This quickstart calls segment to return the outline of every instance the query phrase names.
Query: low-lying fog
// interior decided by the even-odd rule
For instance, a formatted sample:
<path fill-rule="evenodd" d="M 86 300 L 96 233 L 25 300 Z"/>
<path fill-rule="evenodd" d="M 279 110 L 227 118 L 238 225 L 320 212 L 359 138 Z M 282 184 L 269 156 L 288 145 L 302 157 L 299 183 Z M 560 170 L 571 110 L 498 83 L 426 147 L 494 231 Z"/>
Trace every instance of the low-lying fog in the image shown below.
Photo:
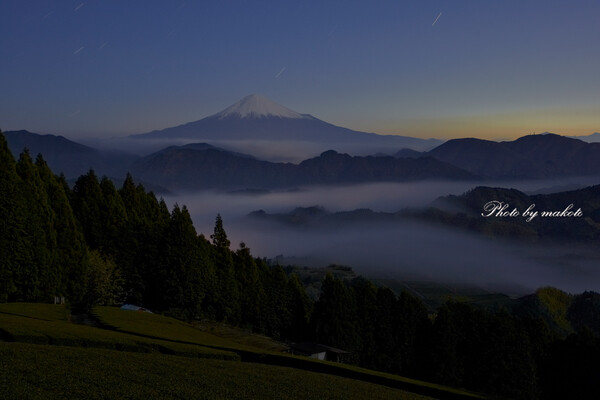
<path fill-rule="evenodd" d="M 208 191 L 164 197 L 170 208 L 176 203 L 187 206 L 191 214 L 197 231 L 209 237 L 213 230 L 216 214 L 221 213 L 225 228 L 234 248 L 243 240 L 255 256 L 270 258 L 282 255 L 287 258 L 296 257 L 301 265 L 324 266 L 333 263 L 351 266 L 357 273 L 370 277 L 467 283 L 515 294 L 524 294 L 542 286 L 549 285 L 574 293 L 590 290 L 600 291 L 600 252 L 592 248 L 554 245 L 537 245 L 501 242 L 445 227 L 405 222 L 392 225 L 357 224 L 339 229 L 314 229 L 298 228 L 253 220 L 246 217 L 248 213 L 261 209 L 269 213 L 287 213 L 296 207 L 321 206 L 332 212 L 368 208 L 377 211 L 394 212 L 406 207 L 426 206 L 437 197 L 450 194 L 461 194 L 479 184 L 471 182 L 422 182 L 418 183 L 387 183 L 329 187 L 315 187 L 261 194 L 233 194 Z M 503 183 L 485 182 L 486 186 L 512 187 L 527 192 L 545 191 L 549 188 L 561 188 L 573 183 L 573 179 L 561 181 L 538 181 Z"/>

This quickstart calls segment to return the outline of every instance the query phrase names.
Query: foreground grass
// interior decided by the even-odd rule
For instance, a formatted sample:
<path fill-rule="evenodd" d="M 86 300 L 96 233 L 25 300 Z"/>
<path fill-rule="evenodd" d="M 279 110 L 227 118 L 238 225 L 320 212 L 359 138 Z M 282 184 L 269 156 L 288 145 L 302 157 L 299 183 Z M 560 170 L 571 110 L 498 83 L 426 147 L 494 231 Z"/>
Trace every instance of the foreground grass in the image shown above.
<path fill-rule="evenodd" d="M 238 344 L 275 352 L 283 352 L 288 350 L 290 347 L 269 337 L 251 332 L 249 329 L 244 329 L 236 327 L 223 323 L 212 321 L 195 322 L 197 321 L 191 323 L 193 327 L 204 332 L 210 333 L 219 337 L 229 340 Z"/>
<path fill-rule="evenodd" d="M 263 350 L 256 347 L 241 344 L 233 341 L 195 328 L 191 325 L 173 318 L 167 317 L 161 315 L 142 312 L 130 311 L 125 311 L 115 307 L 95 307 L 92 312 L 101 323 L 106 327 L 114 329 L 118 331 L 146 337 L 159 338 L 177 342 L 237 350 L 255 352 L 259 352 Z"/>
<path fill-rule="evenodd" d="M 70 322 L 70 315 L 65 306 L 45 304 L 9 303 L 0 305 L 0 338 L 5 341 L 82 347 L 90 347 L 110 349 L 133 352 L 158 352 L 193 357 L 228 359 L 240 359 L 236 353 L 202 346 L 144 337 L 77 324 Z"/>
<path fill-rule="evenodd" d="M 262 342 L 260 347 L 246 345 L 251 340 L 225 338 L 199 329 L 191 325 L 175 319 L 155 314 L 143 313 L 135 313 L 135 319 L 127 313 L 113 307 L 97 307 L 92 311 L 102 323 L 115 329 L 125 332 L 143 335 L 150 335 L 179 343 L 195 343 L 220 349 L 237 352 L 243 361 L 272 365 L 289 367 L 328 374 L 383 385 L 394 388 L 406 389 L 412 392 L 443 398 L 461 399 L 466 398 L 484 398 L 483 396 L 462 390 L 358 367 L 345 364 L 326 362 L 264 349 Z M 228 331 L 228 337 L 237 336 Z M 224 329 L 215 329 L 211 332 L 218 332 Z"/>
<path fill-rule="evenodd" d="M 355 399 L 389 399 L 424 400 L 428 397 L 355 380 L 289 368 L 232 361 L 194 359 L 153 353 L 149 354 L 131 353 L 100 349 L 93 349 L 0 342 L 0 392 L 4 398 L 25 399 L 102 399 L 113 398 L 142 399 Z"/>
<path fill-rule="evenodd" d="M 11 303 L 0 305 L 0 339 L 11 343 L 2 343 L 0 358 L 0 394 L 7 390 L 5 398 L 79 398 L 90 391 L 97 390 L 99 398 L 366 398 L 386 398 L 415 399 L 424 397 L 458 399 L 484 398 L 470 392 L 343 364 L 321 361 L 274 351 L 267 338 L 256 341 L 228 331 L 226 337 L 200 330 L 190 324 L 160 315 L 121 310 L 113 307 L 96 307 L 93 312 L 103 328 L 74 324 L 67 309 L 60 305 Z M 62 385 L 59 376 L 68 376 L 70 384 Z M 341 386 L 333 391 L 330 381 L 334 381 Z M 97 388 L 98 385 L 111 385 L 116 388 Z M 151 384 L 152 379 L 159 381 L 161 385 Z M 354 397 L 344 393 L 362 394 Z M 211 331 L 223 333 L 223 328 Z"/>

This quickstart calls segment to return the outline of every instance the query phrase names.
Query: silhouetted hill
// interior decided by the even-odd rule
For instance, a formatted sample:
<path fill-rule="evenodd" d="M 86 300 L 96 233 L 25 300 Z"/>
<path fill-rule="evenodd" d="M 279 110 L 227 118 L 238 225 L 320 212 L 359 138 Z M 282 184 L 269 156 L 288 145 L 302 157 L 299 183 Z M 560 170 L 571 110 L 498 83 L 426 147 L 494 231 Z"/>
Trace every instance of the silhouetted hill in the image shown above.
<path fill-rule="evenodd" d="M 476 176 L 453 166 L 431 158 L 407 159 L 399 159 L 392 157 L 361 157 L 338 153 L 334 150 L 329 150 L 314 158 L 303 161 L 298 166 L 301 178 L 306 183 L 348 183 L 390 181 L 410 181 L 436 178 L 441 179 L 459 180 L 474 179 Z"/>
<path fill-rule="evenodd" d="M 582 140 L 582 141 L 590 143 L 596 142 L 600 142 L 600 134 L 599 132 L 595 132 L 595 133 L 589 135 L 579 136 L 569 136 L 570 138 Z"/>
<path fill-rule="evenodd" d="M 83 145 L 60 136 L 50 135 L 43 135 L 29 132 L 25 130 L 4 132 L 13 157 L 18 158 L 24 148 L 28 148 L 30 153 L 34 158 L 41 153 L 53 172 L 57 174 L 63 173 L 68 178 L 76 178 L 93 168 L 99 176 L 105 175 L 119 177 L 125 176 L 129 166 L 137 157 L 126 153 L 113 151 L 102 151 Z"/>
<path fill-rule="evenodd" d="M 511 142 L 497 142 L 471 138 L 451 140 L 428 152 L 427 155 L 446 162 L 486 178 L 503 179 L 548 178 L 576 176 L 600 175 L 600 143 L 586 143 L 582 141 L 553 134 L 525 136 Z"/>
<path fill-rule="evenodd" d="M 331 212 L 319 206 L 312 206 L 310 207 L 298 207 L 287 213 L 276 213 L 270 214 L 262 210 L 254 211 L 248 214 L 249 217 L 256 221 L 274 222 L 280 224 L 308 228 L 312 227 L 327 228 L 339 227 L 344 225 L 356 223 L 368 223 L 379 222 L 389 223 L 397 220 L 403 217 L 402 213 L 398 213 L 376 212 L 370 209 L 359 209 L 348 211 Z"/>
<path fill-rule="evenodd" d="M 443 162 L 430 158 L 408 159 L 397 159 L 393 157 L 354 157 L 331 150 L 323 153 L 318 157 L 306 160 L 299 164 L 267 162 L 255 159 L 247 155 L 231 152 L 205 144 L 194 144 L 183 146 L 173 146 L 140 159 L 131 167 L 134 175 L 174 190 L 193 190 L 210 188 L 229 189 L 294 187 L 300 185 L 325 184 L 339 184 L 388 181 L 395 182 L 431 179 L 463 180 L 476 178 L 474 175 Z"/>
<path fill-rule="evenodd" d="M 600 185 L 594 185 L 581 189 L 550 194 L 528 195 L 515 189 L 511 189 L 487 187 L 477 187 L 459 196 L 452 195 L 438 199 L 434 204 L 441 205 L 450 203 L 456 205 L 460 205 L 462 210 L 470 215 L 476 216 L 480 215 L 483 210 L 483 205 L 488 202 L 494 200 L 509 203 L 511 209 L 514 207 L 521 209 L 525 208 L 532 204 L 536 205 L 535 210 L 549 210 L 560 209 L 572 203 L 578 208 L 581 208 L 587 212 L 586 214 L 592 218 L 600 220 L 600 216 L 594 213 L 595 210 L 600 210 Z"/>
<path fill-rule="evenodd" d="M 494 237 L 523 240 L 560 240 L 566 242 L 593 242 L 600 239 L 600 185 L 577 190 L 546 195 L 529 196 L 515 189 L 509 189 L 485 187 L 478 187 L 460 196 L 453 195 L 439 198 L 426 209 L 405 209 L 394 212 L 377 212 L 370 209 L 361 209 L 339 212 L 330 212 L 320 207 L 297 208 L 287 213 L 270 214 L 261 209 L 248 214 L 255 220 L 267 221 L 302 227 L 332 227 L 355 223 L 403 223 L 408 219 L 444 225 Z M 521 214 L 515 217 L 482 216 L 485 204 L 493 200 L 509 204 L 506 211 L 511 212 L 515 207 Z M 561 212 L 565 210 L 572 203 L 571 213 L 581 208 L 583 216 L 579 217 L 542 216 L 541 211 Z M 535 205 L 533 211 L 538 211 L 538 215 L 529 222 L 521 215 L 530 205 Z"/>
<path fill-rule="evenodd" d="M 518 316 L 524 318 L 541 319 L 547 323 L 549 328 L 561 336 L 565 336 L 573 331 L 571 324 L 567 317 L 568 310 L 573 300 L 573 296 L 561 290 L 551 287 L 539 288 L 535 293 L 521 297 L 517 301 L 513 306 L 513 313 Z"/>
<path fill-rule="evenodd" d="M 514 237 L 544 239 L 559 239 L 567 241 L 592 241 L 600 239 L 600 184 L 577 190 L 544 195 L 542 194 L 529 196 L 515 189 L 508 189 L 484 187 L 478 187 L 460 196 L 451 195 L 437 199 L 433 204 L 433 208 L 425 212 L 419 212 L 418 216 L 429 220 L 464 228 L 494 236 Z M 520 215 L 513 217 L 501 217 L 496 214 L 489 217 L 483 217 L 485 204 L 492 201 L 501 202 L 509 205 L 505 211 L 510 212 L 516 208 Z M 575 212 L 581 208 L 582 217 L 570 216 L 543 216 L 541 212 L 548 211 L 553 213 L 565 211 L 572 204 L 569 212 Z M 531 205 L 535 205 L 532 211 L 537 211 L 538 215 L 527 222 L 527 218 L 522 215 Z"/>
<path fill-rule="evenodd" d="M 240 155 L 211 146 L 200 148 L 195 145 L 178 147 L 174 146 L 142 158 L 135 163 L 132 167 L 133 174 L 143 179 L 151 181 L 174 190 L 194 190 L 210 188 L 229 189 L 262 188 L 279 187 L 295 184 L 294 173 L 294 166 L 290 164 L 267 162 Z"/>

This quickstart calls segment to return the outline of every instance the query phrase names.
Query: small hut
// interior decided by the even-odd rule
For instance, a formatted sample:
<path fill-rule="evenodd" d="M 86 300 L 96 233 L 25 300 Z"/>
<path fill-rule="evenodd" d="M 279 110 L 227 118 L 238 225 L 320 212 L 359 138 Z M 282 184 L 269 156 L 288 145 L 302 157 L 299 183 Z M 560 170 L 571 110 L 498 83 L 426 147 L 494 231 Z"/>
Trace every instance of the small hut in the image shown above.
<path fill-rule="evenodd" d="M 302 343 L 294 343 L 290 345 L 292 354 L 301 355 L 317 359 L 344 363 L 349 362 L 351 354 L 350 352 L 329 346 L 315 343 L 306 342 Z"/>

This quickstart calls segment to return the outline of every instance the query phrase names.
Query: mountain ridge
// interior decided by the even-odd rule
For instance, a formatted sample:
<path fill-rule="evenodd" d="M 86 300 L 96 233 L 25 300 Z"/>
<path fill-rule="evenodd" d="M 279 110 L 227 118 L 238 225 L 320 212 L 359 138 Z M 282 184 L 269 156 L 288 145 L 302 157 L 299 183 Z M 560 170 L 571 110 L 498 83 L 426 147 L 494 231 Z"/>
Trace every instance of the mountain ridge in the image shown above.
<path fill-rule="evenodd" d="M 24 148 L 28 149 L 33 158 L 41 153 L 52 171 L 57 174 L 63 173 L 68 178 L 76 178 L 93 168 L 99 175 L 116 176 L 125 176 L 128 166 L 138 157 L 130 154 L 118 151 L 105 151 L 90 147 L 68 139 L 59 135 L 33 133 L 25 130 L 3 132 L 12 155 L 17 159 Z"/>
<path fill-rule="evenodd" d="M 436 139 L 425 139 L 396 135 L 380 135 L 373 133 L 358 131 L 335 125 L 319 119 L 309 114 L 302 114 L 274 102 L 261 95 L 250 95 L 216 113 L 198 120 L 159 130 L 128 136 L 134 139 L 186 139 L 196 141 L 227 140 L 264 140 L 287 141 L 305 141 L 324 145 L 329 148 L 350 144 L 378 146 L 379 148 L 392 147 L 403 148 L 407 147 L 422 150 L 428 150 L 443 142 Z"/>
<path fill-rule="evenodd" d="M 486 178 L 495 179 L 536 179 L 575 176 L 600 175 L 600 143 L 587 143 L 580 140 L 553 134 L 541 134 L 524 136 L 512 141 L 496 142 L 488 140 L 470 138 L 452 139 L 424 154 L 449 163 Z"/>
<path fill-rule="evenodd" d="M 339 227 L 343 225 L 376 223 L 381 224 L 401 224 L 411 221 L 418 221 L 456 228 L 490 237 L 496 237 L 510 240 L 534 242 L 542 240 L 587 243 L 595 243 L 600 237 L 600 184 L 580 189 L 550 194 L 528 195 L 515 189 L 479 186 L 461 195 L 441 196 L 425 208 L 406 208 L 393 212 L 375 211 L 367 208 L 331 212 L 319 206 L 297 207 L 288 212 L 278 213 L 269 213 L 261 209 L 251 212 L 246 216 L 256 221 L 272 222 L 297 227 L 314 228 Z M 525 216 L 510 218 L 494 217 L 486 218 L 482 216 L 483 206 L 491 200 L 501 201 L 510 205 L 509 211 L 515 208 L 522 212 L 533 204 L 538 211 L 564 210 L 569 204 L 575 204 L 575 210 L 580 207 L 583 211 L 583 216 L 578 218 L 559 217 L 551 218 L 538 216 L 527 223 Z"/>
<path fill-rule="evenodd" d="M 452 165 L 430 158 L 408 159 L 399 159 L 392 157 L 352 156 L 331 150 L 324 152 L 319 156 L 304 160 L 298 164 L 264 161 L 214 147 L 173 146 L 139 159 L 132 166 L 132 173 L 136 176 L 173 190 L 225 189 L 229 190 L 287 188 L 305 185 L 336 184 L 348 184 L 372 182 L 401 182 L 426 179 L 440 179 L 463 180 L 475 179 L 476 176 Z"/>
<path fill-rule="evenodd" d="M 574 139 L 578 139 L 589 143 L 600 142 L 600 132 L 595 132 L 589 135 L 575 136 L 567 136 Z"/>

